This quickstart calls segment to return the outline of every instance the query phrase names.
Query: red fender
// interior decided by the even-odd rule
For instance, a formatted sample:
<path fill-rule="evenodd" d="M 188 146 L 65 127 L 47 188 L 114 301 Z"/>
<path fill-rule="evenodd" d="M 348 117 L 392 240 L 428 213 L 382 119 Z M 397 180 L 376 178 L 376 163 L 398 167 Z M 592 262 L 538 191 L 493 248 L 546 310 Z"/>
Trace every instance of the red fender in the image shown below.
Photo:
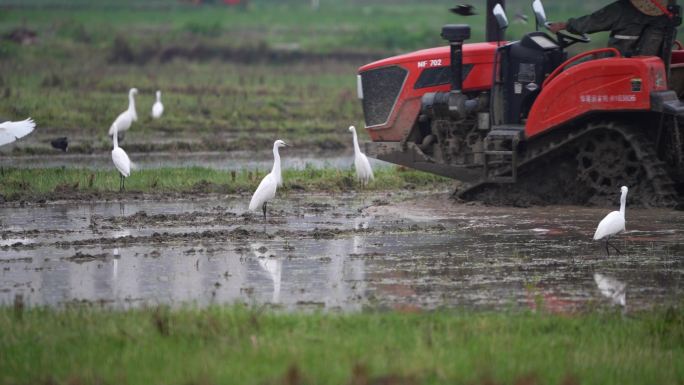
<path fill-rule="evenodd" d="M 621 55 L 617 49 L 613 48 L 602 48 L 585 52 L 572 57 L 564 62 L 551 73 L 542 84 L 542 88 L 544 87 L 553 79 L 560 73 L 564 70 L 571 64 L 576 62 L 586 57 L 593 56 L 597 58 L 599 54 L 608 53 L 612 53 L 614 57 L 621 57 Z"/>
<path fill-rule="evenodd" d="M 610 112 L 637 110 L 650 110 L 650 92 L 667 90 L 667 81 L 663 62 L 660 58 L 652 56 L 627 58 L 602 58 L 578 64 L 563 70 L 572 59 L 567 61 L 544 82 L 542 89 L 529 113 L 525 128 L 525 135 L 529 138 L 538 135 L 593 111 Z M 594 54 L 601 50 L 588 51 L 583 56 Z"/>

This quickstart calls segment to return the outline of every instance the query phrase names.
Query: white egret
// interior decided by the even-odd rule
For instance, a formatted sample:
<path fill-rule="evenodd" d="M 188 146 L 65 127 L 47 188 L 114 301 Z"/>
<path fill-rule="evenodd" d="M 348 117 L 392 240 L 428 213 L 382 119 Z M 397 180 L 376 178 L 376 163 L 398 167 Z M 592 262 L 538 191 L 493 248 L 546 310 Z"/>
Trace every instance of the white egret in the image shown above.
<path fill-rule="evenodd" d="M 124 150 L 118 146 L 118 133 L 115 127 L 112 134 L 113 142 L 112 159 L 115 167 L 120 174 L 120 191 L 123 191 L 125 188 L 125 178 L 130 176 L 131 162 L 128 156 Z"/>
<path fill-rule="evenodd" d="M 621 192 L 620 207 L 619 211 L 614 211 L 608 214 L 599 224 L 594 235 L 594 240 L 599 240 L 604 239 L 607 255 L 609 255 L 609 246 L 613 247 L 620 254 L 620 250 L 609 242 L 610 237 L 619 233 L 625 231 L 625 214 L 626 198 L 628 190 L 627 186 L 621 186 Z"/>
<path fill-rule="evenodd" d="M 612 277 L 603 275 L 599 273 L 594 273 L 594 279 L 598 288 L 602 295 L 610 299 L 613 304 L 625 307 L 626 305 L 626 284 Z"/>
<path fill-rule="evenodd" d="M 266 218 L 267 202 L 275 197 L 277 187 L 282 185 L 281 164 L 278 148 L 281 147 L 288 146 L 283 140 L 276 140 L 273 145 L 274 164 L 271 172 L 264 177 L 257 188 L 251 199 L 249 206 L 249 211 L 255 211 L 258 207 L 262 207 L 264 219 Z"/>
<path fill-rule="evenodd" d="M 350 126 L 349 131 L 353 133 L 354 157 L 354 163 L 358 180 L 365 186 L 369 181 L 374 179 L 373 172 L 369 161 L 365 154 L 362 153 L 359 146 L 358 141 L 356 130 L 354 126 Z"/>
<path fill-rule="evenodd" d="M 163 113 L 164 109 L 164 107 L 161 101 L 161 91 L 159 90 L 157 91 L 156 92 L 156 101 L 153 105 L 151 115 L 154 119 L 157 119 L 161 117 Z"/>
<path fill-rule="evenodd" d="M 123 133 L 128 130 L 134 121 L 138 120 L 135 104 L 135 96 L 139 91 L 135 88 L 131 88 L 129 91 L 129 105 L 127 110 L 118 115 L 118 116 L 112 124 L 109 131 L 110 137 L 116 131 L 119 133 Z"/>
<path fill-rule="evenodd" d="M 14 121 L 7 121 L 0 124 L 0 146 L 11 143 L 29 134 L 35 129 L 35 123 L 30 117 L 23 121 L 12 122 Z"/>

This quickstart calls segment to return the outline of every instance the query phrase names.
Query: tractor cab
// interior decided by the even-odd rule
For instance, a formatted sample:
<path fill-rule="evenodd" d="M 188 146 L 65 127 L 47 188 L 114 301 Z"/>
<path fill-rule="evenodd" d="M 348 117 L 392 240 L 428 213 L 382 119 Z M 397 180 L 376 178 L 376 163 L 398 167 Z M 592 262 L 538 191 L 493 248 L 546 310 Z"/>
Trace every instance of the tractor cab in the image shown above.
<path fill-rule="evenodd" d="M 533 104 L 540 92 L 545 79 L 550 74 L 565 60 L 567 56 L 558 43 L 544 32 L 532 32 L 525 35 L 521 40 L 510 43 L 498 49 L 496 62 L 498 66 L 492 91 L 493 105 L 500 107 L 493 110 L 492 120 L 495 125 L 506 124 L 523 124 L 526 119 Z"/>
<path fill-rule="evenodd" d="M 525 34 L 522 38 L 499 47 L 496 52 L 491 98 L 491 125 L 525 130 L 526 139 L 593 111 L 650 110 L 679 115 L 684 107 L 679 100 L 684 96 L 684 48 L 678 43 L 675 51 L 665 42 L 660 57 L 648 56 L 625 57 L 615 48 L 602 48 L 590 50 L 569 58 L 564 49 L 576 43 L 587 43 L 591 40 L 586 34 L 576 35 L 564 30 L 558 31 L 553 38 L 544 32 L 539 31 L 540 27 L 549 27 L 541 0 L 534 0 L 532 6 L 535 16 L 537 31 Z M 501 32 L 507 28 L 507 19 L 502 7 L 495 7 L 492 12 Z M 672 30 L 681 23 L 678 6 L 672 5 Z M 673 42 L 673 34 L 664 40 Z M 540 94 L 544 100 L 536 104 Z M 559 119 L 550 119 L 549 115 L 555 116 Z"/>
<path fill-rule="evenodd" d="M 492 90 L 492 124 L 497 125 L 523 125 L 527 119 L 529 113 L 547 78 L 563 63 L 569 58 L 564 49 L 576 43 L 588 43 L 591 39 L 586 35 L 575 35 L 565 31 L 559 31 L 554 38 L 544 32 L 539 31 L 540 27 L 547 27 L 546 13 L 540 0 L 535 0 L 532 5 L 535 15 L 536 31 L 525 34 L 520 40 L 511 42 L 502 46 L 497 50 L 495 62 L 497 63 Z M 506 15 L 501 7 L 494 7 L 493 12 L 500 31 L 507 29 L 508 23 Z"/>

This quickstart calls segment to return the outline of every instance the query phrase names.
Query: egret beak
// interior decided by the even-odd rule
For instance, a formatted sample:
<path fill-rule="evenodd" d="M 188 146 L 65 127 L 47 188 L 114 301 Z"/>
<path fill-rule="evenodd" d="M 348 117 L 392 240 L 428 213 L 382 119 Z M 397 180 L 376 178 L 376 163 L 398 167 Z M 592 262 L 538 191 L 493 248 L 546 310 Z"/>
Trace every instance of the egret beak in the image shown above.
<path fill-rule="evenodd" d="M 284 146 L 291 147 L 291 145 L 283 141 Z"/>

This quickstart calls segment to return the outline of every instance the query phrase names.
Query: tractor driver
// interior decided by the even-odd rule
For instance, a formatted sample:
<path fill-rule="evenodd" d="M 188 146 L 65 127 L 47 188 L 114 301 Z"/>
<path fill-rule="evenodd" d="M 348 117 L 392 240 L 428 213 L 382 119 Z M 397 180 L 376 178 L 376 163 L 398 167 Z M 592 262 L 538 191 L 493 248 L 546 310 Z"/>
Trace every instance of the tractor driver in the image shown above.
<path fill-rule="evenodd" d="M 558 22 L 549 24 L 549 29 L 555 33 L 564 29 L 573 34 L 592 33 L 602 31 L 610 31 L 609 47 L 615 48 L 624 56 L 656 56 L 660 55 L 663 42 L 665 38 L 668 25 L 668 19 L 664 11 L 666 9 L 665 0 L 618 0 L 591 14 L 576 18 L 571 18 L 566 22 Z"/>

